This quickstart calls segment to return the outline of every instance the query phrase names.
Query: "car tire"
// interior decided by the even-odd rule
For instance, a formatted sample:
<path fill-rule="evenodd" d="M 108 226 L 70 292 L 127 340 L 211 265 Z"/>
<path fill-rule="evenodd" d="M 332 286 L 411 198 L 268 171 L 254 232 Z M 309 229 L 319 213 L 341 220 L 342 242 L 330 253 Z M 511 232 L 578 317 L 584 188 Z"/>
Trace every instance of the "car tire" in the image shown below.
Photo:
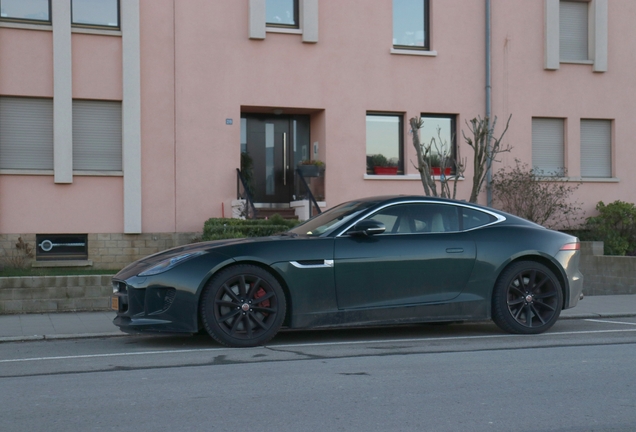
<path fill-rule="evenodd" d="M 563 288 L 552 271 L 544 265 L 536 262 L 522 261 L 513 264 L 504 270 L 495 284 L 492 300 L 492 319 L 501 329 L 510 333 L 523 334 L 537 334 L 546 331 L 557 321 L 563 306 Z"/>
<path fill-rule="evenodd" d="M 284 292 L 280 284 L 272 274 L 259 266 L 243 264 L 230 267 L 219 272 L 208 282 L 203 291 L 201 301 L 201 315 L 204 326 L 210 336 L 223 345 L 234 347 L 251 347 L 264 344 L 276 335 L 283 323 L 286 311 L 286 301 Z"/>

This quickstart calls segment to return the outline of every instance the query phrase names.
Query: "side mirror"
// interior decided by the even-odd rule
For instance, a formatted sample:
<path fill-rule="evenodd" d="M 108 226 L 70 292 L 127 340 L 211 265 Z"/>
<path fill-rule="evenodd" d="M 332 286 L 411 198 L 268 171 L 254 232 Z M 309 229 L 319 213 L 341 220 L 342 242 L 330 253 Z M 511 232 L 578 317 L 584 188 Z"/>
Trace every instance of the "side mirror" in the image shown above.
<path fill-rule="evenodd" d="M 368 236 L 380 234 L 384 233 L 386 228 L 383 223 L 372 219 L 368 220 L 364 220 L 357 223 L 348 231 L 348 234 L 353 235 L 359 235 Z"/>

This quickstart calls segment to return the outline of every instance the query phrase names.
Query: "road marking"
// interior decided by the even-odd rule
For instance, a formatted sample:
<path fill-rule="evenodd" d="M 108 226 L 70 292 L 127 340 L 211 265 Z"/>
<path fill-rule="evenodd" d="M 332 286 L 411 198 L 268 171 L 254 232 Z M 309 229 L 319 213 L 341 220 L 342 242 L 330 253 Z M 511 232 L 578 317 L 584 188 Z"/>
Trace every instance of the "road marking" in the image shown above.
<path fill-rule="evenodd" d="M 438 341 L 462 340 L 471 339 L 518 338 L 525 335 L 509 334 L 499 335 L 466 336 L 454 337 L 419 338 L 401 339 L 367 340 L 332 342 L 322 342 L 299 344 L 290 344 L 272 345 L 257 347 L 254 349 L 312 347 L 350 345 L 371 344 L 404 343 Z M 221 347 L 219 348 L 197 349 L 154 351 L 119 353 L 65 356 L 8 359 L 0 360 L 0 363 L 14 363 L 26 361 L 44 361 L 85 359 L 115 357 L 146 355 L 195 353 L 216 352 L 234 350 L 234 348 Z M 605 333 L 623 333 L 636 332 L 636 329 L 616 329 L 614 330 L 601 330 L 558 332 L 543 333 L 538 335 L 526 335 L 538 337 L 570 335 L 602 334 Z"/>
<path fill-rule="evenodd" d="M 79 359 L 102 358 L 109 357 L 143 355 L 162 354 L 174 354 L 198 352 L 222 351 L 232 349 L 230 348 L 212 348 L 210 349 L 200 349 L 178 350 L 156 351 L 139 352 L 119 353 L 85 355 L 67 356 L 45 357 L 14 359 L 10 359 L 0 360 L 0 363 L 7 363 L 25 361 L 43 361 L 56 360 Z"/>
<path fill-rule="evenodd" d="M 636 326 L 636 323 L 626 322 L 621 322 L 604 320 L 592 319 L 585 319 L 585 321 L 596 322 L 603 323 L 618 324 L 631 325 Z"/>

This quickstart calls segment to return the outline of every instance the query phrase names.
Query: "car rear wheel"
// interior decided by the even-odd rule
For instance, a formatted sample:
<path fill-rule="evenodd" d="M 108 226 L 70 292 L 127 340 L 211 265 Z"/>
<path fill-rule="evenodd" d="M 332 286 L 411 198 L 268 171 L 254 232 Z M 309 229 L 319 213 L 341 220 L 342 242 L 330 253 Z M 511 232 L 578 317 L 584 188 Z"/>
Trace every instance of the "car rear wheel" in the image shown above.
<path fill-rule="evenodd" d="M 234 347 L 248 347 L 262 345 L 275 336 L 281 327 L 285 317 L 286 307 L 285 295 L 278 281 L 267 271 L 257 266 L 251 265 L 236 265 L 223 270 L 213 277 L 203 290 L 201 305 L 201 314 L 203 323 L 210 336 L 224 345 Z"/>
<path fill-rule="evenodd" d="M 503 330 L 511 333 L 526 334 L 535 334 L 543 332 L 550 328 L 559 317 L 563 304 L 563 293 L 561 285 L 552 271 L 544 265 L 539 263 L 526 261 L 513 264 L 503 271 L 494 288 L 492 306 L 492 319 Z"/>

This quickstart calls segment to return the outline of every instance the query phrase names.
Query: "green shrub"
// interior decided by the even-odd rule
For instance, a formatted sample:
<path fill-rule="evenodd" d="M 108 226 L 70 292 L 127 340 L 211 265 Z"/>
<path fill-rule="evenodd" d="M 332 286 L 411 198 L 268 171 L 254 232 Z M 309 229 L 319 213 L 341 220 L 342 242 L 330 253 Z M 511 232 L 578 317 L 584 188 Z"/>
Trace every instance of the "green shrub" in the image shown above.
<path fill-rule="evenodd" d="M 606 205 L 601 201 L 597 204 L 596 209 L 599 213 L 599 215 L 587 219 L 587 226 L 593 239 L 604 242 L 604 253 L 607 255 L 636 255 L 636 208 L 634 204 L 618 200 Z"/>
<path fill-rule="evenodd" d="M 293 220 L 287 220 L 276 214 L 266 220 L 258 220 L 227 218 L 210 218 L 204 223 L 202 239 L 204 241 L 235 238 L 256 237 L 260 237 L 273 235 L 287 231 L 297 225 L 299 221 Z"/>

